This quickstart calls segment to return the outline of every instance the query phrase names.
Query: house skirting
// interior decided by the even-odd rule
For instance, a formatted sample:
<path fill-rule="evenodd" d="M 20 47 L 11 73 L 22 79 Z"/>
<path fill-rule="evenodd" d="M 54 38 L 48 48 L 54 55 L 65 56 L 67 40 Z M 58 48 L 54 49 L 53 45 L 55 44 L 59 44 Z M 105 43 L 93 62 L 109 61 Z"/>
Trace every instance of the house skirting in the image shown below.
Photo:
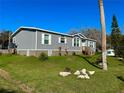
<path fill-rule="evenodd" d="M 50 50 L 46 49 L 36 49 L 38 50 L 32 49 L 17 49 L 17 54 L 21 55 L 30 56 L 37 56 L 38 57 L 41 53 L 45 53 L 49 56 L 58 56 L 60 53 L 60 51 L 56 49 L 53 50 L 49 49 Z M 70 50 L 64 51 L 66 50 L 61 50 L 61 55 L 63 56 L 64 55 L 68 55 L 66 54 L 71 55 L 75 52 L 75 54 L 82 54 L 82 50 Z"/>

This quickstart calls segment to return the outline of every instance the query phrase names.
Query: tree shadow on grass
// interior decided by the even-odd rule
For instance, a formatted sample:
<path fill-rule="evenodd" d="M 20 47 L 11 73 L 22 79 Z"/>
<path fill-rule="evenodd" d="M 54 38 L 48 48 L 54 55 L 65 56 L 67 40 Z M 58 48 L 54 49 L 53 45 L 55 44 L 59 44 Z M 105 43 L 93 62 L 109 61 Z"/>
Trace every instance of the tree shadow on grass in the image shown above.
<path fill-rule="evenodd" d="M 9 90 L 5 89 L 1 88 L 3 89 L 0 89 L 0 93 L 17 93 L 17 91 L 11 90 L 7 89 Z"/>
<path fill-rule="evenodd" d="M 117 76 L 117 80 L 118 79 L 124 82 L 124 77 L 120 76 Z"/>
<path fill-rule="evenodd" d="M 78 57 L 83 58 L 86 62 L 95 67 L 99 69 L 103 69 L 97 65 L 96 65 L 92 62 L 89 60 L 87 60 L 89 59 L 80 55 L 75 55 Z"/>

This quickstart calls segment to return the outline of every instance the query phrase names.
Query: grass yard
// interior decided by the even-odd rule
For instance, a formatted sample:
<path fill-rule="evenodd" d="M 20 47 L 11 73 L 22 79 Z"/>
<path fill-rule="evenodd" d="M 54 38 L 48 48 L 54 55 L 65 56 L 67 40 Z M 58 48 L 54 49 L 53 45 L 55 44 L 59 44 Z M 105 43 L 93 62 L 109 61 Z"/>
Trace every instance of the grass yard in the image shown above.
<path fill-rule="evenodd" d="M 124 83 L 123 79 L 120 78 L 123 77 L 124 77 L 124 63 L 123 63 L 119 61 L 115 58 L 109 57 L 108 60 L 108 67 L 109 65 L 108 71 L 104 71 L 90 64 L 91 63 L 93 63 L 99 55 L 96 55 L 92 57 L 72 56 L 67 56 L 49 57 L 49 59 L 48 60 L 43 62 L 39 61 L 36 57 L 30 57 L 14 55 L 12 56 L 6 55 L 2 55 L 4 56 L 0 56 L 0 68 L 5 70 L 9 72 L 13 79 L 22 81 L 22 82 L 35 89 L 36 91 L 36 93 L 124 93 Z M 77 80 L 76 76 L 72 75 L 69 76 L 64 78 L 59 76 L 58 75 L 59 72 L 64 70 L 65 67 L 68 67 L 75 71 L 78 69 L 87 68 L 85 69 L 91 70 L 95 70 L 96 72 L 91 78 L 90 80 L 78 79 Z M 12 84 L 1 78 L 0 79 L 0 93 L 22 93 L 22 92 L 16 85 Z M 6 92 L 8 91 L 13 91 L 11 92 Z"/>

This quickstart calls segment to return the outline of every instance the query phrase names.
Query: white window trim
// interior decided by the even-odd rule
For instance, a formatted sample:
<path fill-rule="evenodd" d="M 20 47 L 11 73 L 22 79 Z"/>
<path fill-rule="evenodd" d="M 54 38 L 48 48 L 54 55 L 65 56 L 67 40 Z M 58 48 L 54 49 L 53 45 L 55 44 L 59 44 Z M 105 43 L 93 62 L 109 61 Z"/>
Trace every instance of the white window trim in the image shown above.
<path fill-rule="evenodd" d="M 44 33 L 42 33 L 41 36 L 41 44 L 44 44 Z"/>
<path fill-rule="evenodd" d="M 65 44 L 67 44 L 67 38 L 65 36 Z"/>
<path fill-rule="evenodd" d="M 52 38 L 50 33 L 49 35 L 48 33 L 49 37 L 49 45 L 51 45 Z"/>
<path fill-rule="evenodd" d="M 58 43 L 61 43 L 61 37 L 58 38 Z"/>
<path fill-rule="evenodd" d="M 89 47 L 94 48 L 93 43 L 92 41 L 89 41 Z"/>
<path fill-rule="evenodd" d="M 74 48 L 74 38 L 72 38 L 72 45 Z"/>
<path fill-rule="evenodd" d="M 41 36 L 41 44 L 47 45 L 51 45 L 51 43 L 52 39 L 50 38 L 52 38 L 51 35 L 52 34 L 42 33 Z M 49 36 L 49 42 L 48 43 L 50 44 L 45 44 L 44 40 L 45 40 L 44 36 L 47 35 Z"/>
<path fill-rule="evenodd" d="M 16 37 L 13 37 L 13 43 L 16 43 Z"/>
<path fill-rule="evenodd" d="M 79 37 L 79 48 L 81 45 L 81 39 Z"/>
<path fill-rule="evenodd" d="M 72 38 L 72 46 L 75 47 L 80 47 L 81 45 L 81 39 L 77 37 L 73 37 L 75 38 Z M 74 46 L 74 39 L 76 39 L 76 46 Z M 79 46 L 77 46 L 77 39 L 79 39 Z"/>
<path fill-rule="evenodd" d="M 62 37 L 61 35 L 58 39 L 58 43 L 65 44 L 67 44 L 67 39 L 68 38 L 64 37 L 65 39 L 64 43 L 61 43 L 61 39 Z"/>

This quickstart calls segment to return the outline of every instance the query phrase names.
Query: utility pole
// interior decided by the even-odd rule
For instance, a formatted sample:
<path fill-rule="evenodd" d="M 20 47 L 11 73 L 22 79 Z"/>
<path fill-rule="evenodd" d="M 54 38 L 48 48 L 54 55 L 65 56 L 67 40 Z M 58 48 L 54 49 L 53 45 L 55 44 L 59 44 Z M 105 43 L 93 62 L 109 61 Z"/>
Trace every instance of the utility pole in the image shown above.
<path fill-rule="evenodd" d="M 99 0 L 100 14 L 101 25 L 102 31 L 102 60 L 103 70 L 107 70 L 107 62 L 106 49 L 106 31 L 105 20 L 104 11 L 103 0 Z"/>

